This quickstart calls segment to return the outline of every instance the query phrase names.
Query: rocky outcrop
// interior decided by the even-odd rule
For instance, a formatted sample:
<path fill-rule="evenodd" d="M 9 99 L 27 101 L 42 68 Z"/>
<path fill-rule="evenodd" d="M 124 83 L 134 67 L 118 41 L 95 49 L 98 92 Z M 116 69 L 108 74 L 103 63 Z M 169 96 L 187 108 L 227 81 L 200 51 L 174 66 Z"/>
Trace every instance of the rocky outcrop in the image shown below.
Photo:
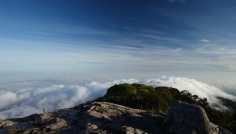
<path fill-rule="evenodd" d="M 181 134 L 186 133 L 231 133 L 219 127 L 211 123 L 210 123 L 204 111 L 201 107 L 184 103 L 175 103 L 167 115 L 163 114 L 153 114 L 143 110 L 135 109 L 111 103 L 105 102 L 92 102 L 90 103 L 82 104 L 76 107 L 67 109 L 63 109 L 52 112 L 53 113 L 36 114 L 23 118 L 12 119 L 4 120 L 0 120 L 0 133 L 12 133 L 33 134 L 56 133 L 61 134 L 68 133 L 72 134 L 85 133 L 126 133 L 131 134 L 135 133 L 139 134 L 148 133 L 162 134 L 171 133 Z"/>
<path fill-rule="evenodd" d="M 219 130 L 217 129 L 213 130 L 211 127 L 210 122 L 206 114 L 206 113 L 202 107 L 196 105 L 192 105 L 185 103 L 181 102 L 178 102 L 174 103 L 170 110 L 169 110 L 167 118 L 165 120 L 162 125 L 162 128 L 166 129 L 166 132 L 170 133 L 181 134 L 185 133 L 188 134 L 194 134 L 199 133 L 204 134 L 219 133 Z"/>

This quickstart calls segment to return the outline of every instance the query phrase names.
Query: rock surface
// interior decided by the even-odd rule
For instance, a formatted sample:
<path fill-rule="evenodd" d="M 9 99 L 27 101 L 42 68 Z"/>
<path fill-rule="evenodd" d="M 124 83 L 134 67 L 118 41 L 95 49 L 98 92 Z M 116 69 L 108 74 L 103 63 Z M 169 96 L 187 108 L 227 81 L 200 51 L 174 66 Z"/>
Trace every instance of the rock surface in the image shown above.
<path fill-rule="evenodd" d="M 184 133 L 192 134 L 199 133 L 210 134 L 214 132 L 215 130 L 215 133 L 219 133 L 219 130 L 217 129 L 213 130 L 211 127 L 210 122 L 206 114 L 206 113 L 202 107 L 196 105 L 192 105 L 185 103 L 179 102 L 175 102 L 177 103 L 174 103 L 170 110 L 169 110 L 167 118 L 165 120 L 162 125 L 162 128 L 167 129 L 165 130 L 169 133 L 183 134 Z"/>
<path fill-rule="evenodd" d="M 59 110 L 49 113 L 39 114 L 35 114 L 24 118 L 20 118 L 4 120 L 0 120 L 0 133 L 8 133 L 37 134 L 54 133 L 61 134 L 68 133 L 72 134 L 85 133 L 121 133 L 136 134 L 153 133 L 158 134 L 174 133 L 178 134 L 189 133 L 210 133 L 221 134 L 219 133 L 231 134 L 228 131 L 213 124 L 209 122 L 204 110 L 195 105 L 192 105 L 184 103 L 175 103 L 167 115 L 163 114 L 155 114 L 149 113 L 143 110 L 129 108 L 124 106 L 106 102 L 92 102 L 90 103 L 82 104 L 76 107 L 67 109 L 63 109 Z"/>

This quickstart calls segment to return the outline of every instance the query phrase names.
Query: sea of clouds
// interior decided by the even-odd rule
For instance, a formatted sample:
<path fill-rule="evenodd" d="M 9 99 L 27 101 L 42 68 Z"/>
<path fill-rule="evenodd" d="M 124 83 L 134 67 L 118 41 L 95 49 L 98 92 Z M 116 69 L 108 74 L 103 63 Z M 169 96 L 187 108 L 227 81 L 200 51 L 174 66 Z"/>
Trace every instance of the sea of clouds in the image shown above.
<path fill-rule="evenodd" d="M 27 116 L 31 114 L 38 113 L 42 113 L 44 108 L 46 112 L 50 112 L 59 109 L 72 107 L 84 102 L 92 100 L 105 95 L 108 88 L 116 84 L 127 83 L 138 83 L 155 86 L 166 86 L 176 88 L 181 91 L 185 90 L 189 91 L 193 94 L 195 94 L 202 98 L 207 98 L 210 104 L 216 104 L 220 105 L 219 100 L 215 97 L 219 96 L 227 98 L 232 100 L 236 100 L 236 97 L 224 92 L 217 87 L 211 86 L 197 80 L 180 77 L 167 77 L 163 76 L 163 77 L 156 79 L 136 80 L 138 79 L 126 79 L 116 80 L 109 82 L 93 82 L 87 83 L 80 85 L 54 85 L 49 87 L 43 88 L 38 88 L 34 89 L 32 88 L 12 90 L 0 90 L 0 119 L 22 117 Z"/>

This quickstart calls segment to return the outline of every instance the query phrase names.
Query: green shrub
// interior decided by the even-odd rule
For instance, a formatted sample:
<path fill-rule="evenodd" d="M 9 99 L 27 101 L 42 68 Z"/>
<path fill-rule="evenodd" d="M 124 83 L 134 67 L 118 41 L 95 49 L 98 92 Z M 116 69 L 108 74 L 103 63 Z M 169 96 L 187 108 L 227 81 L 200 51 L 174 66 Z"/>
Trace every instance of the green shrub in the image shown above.
<path fill-rule="evenodd" d="M 185 90 L 180 92 L 178 89 L 167 87 L 157 87 L 155 88 L 151 86 L 147 86 L 143 84 L 121 84 L 119 85 L 115 85 L 109 88 L 105 96 L 99 98 L 95 101 L 105 101 L 119 104 L 134 108 L 143 109 L 153 113 L 160 112 L 167 113 L 173 103 L 177 101 L 181 101 L 202 106 L 205 110 L 210 120 L 210 121 L 223 127 L 229 130 L 234 133 L 236 133 L 236 111 L 232 116 L 228 113 L 222 111 L 218 111 L 210 107 L 208 102 L 206 98 L 200 98 L 196 95 L 192 95 L 190 92 Z M 231 106 L 232 106 L 236 105 L 236 104 L 231 103 L 233 102 L 229 100 L 227 102 L 230 102 Z M 226 98 L 224 100 L 226 103 Z"/>

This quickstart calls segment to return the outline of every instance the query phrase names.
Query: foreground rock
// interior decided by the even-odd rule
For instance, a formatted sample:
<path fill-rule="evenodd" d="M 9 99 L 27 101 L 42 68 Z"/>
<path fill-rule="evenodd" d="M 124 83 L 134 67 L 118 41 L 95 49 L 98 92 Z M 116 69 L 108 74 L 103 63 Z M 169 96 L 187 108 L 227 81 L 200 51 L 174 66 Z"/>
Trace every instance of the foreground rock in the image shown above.
<path fill-rule="evenodd" d="M 0 133 L 14 133 L 33 134 L 56 133 L 60 134 L 67 133 L 73 134 L 84 133 L 127 133 L 131 134 L 135 133 L 139 134 L 146 133 L 160 133 L 158 134 L 172 133 L 180 134 L 197 133 L 205 134 L 231 133 L 211 123 L 210 123 L 205 112 L 201 107 L 184 103 L 175 103 L 169 112 L 167 116 L 163 114 L 152 114 L 145 111 L 144 110 L 134 109 L 111 103 L 105 102 L 91 102 L 93 103 L 82 104 L 76 107 L 68 109 L 62 109 L 51 113 L 39 114 L 35 114 L 28 117 L 22 118 L 3 120 L 0 121 Z"/>
<path fill-rule="evenodd" d="M 218 128 L 214 129 L 215 128 L 210 125 L 210 122 L 203 108 L 199 106 L 195 105 L 191 105 L 186 103 L 176 102 L 171 108 L 168 113 L 168 115 L 162 125 L 162 128 L 166 129 L 167 132 L 172 133 L 181 134 L 186 133 L 190 134 L 191 133 L 199 133 L 210 134 L 214 132 L 217 133 L 219 133 L 219 129 Z"/>

